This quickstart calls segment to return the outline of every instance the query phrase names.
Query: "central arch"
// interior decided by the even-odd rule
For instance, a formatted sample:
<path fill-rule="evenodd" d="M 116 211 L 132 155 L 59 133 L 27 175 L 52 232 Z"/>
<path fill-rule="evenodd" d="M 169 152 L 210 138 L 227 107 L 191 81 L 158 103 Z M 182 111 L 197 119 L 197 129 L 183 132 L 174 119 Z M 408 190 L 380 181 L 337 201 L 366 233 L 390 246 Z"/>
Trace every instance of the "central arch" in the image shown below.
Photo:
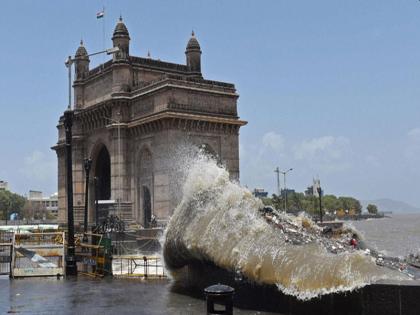
<path fill-rule="evenodd" d="M 140 223 L 145 227 L 149 227 L 151 221 L 153 210 L 153 157 L 151 151 L 145 146 L 138 152 L 137 175 L 137 217 Z"/>
<path fill-rule="evenodd" d="M 88 219 L 90 223 L 96 222 L 96 207 L 95 202 L 96 198 L 99 200 L 111 200 L 111 166 L 110 155 L 108 150 L 105 144 L 101 141 L 94 145 L 91 150 L 92 164 L 91 174 L 89 182 L 88 211 Z"/>
<path fill-rule="evenodd" d="M 106 147 L 102 146 L 97 156 L 95 165 L 95 171 L 94 175 L 97 181 L 97 188 L 96 190 L 98 194 L 98 200 L 111 200 L 111 169 L 110 156 L 108 151 Z"/>

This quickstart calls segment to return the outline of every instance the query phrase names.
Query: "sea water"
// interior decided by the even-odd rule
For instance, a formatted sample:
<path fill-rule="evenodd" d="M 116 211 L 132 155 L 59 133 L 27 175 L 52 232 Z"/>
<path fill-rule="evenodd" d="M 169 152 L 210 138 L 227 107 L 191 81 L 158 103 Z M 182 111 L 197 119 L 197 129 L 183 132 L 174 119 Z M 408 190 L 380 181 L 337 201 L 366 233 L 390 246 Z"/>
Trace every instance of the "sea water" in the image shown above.
<path fill-rule="evenodd" d="M 211 158 L 203 154 L 198 154 L 191 158 L 185 158 L 182 198 L 171 219 L 167 228 L 164 247 L 166 263 L 176 280 L 176 271 L 189 261 L 194 260 L 209 261 L 221 268 L 244 275 L 249 279 L 258 283 L 273 284 L 285 294 L 293 295 L 302 300 L 310 299 L 320 295 L 352 290 L 383 279 L 407 279 L 404 275 L 394 270 L 378 266 L 373 257 L 360 250 L 349 250 L 336 254 L 329 252 L 322 242 L 316 240 L 306 244 L 296 245 L 286 239 L 282 233 L 267 222 L 260 214 L 258 210 L 263 206 L 260 200 L 254 197 L 248 189 L 231 180 L 226 169 Z M 291 224 L 300 224 L 296 218 L 286 216 L 285 220 L 290 220 Z"/>

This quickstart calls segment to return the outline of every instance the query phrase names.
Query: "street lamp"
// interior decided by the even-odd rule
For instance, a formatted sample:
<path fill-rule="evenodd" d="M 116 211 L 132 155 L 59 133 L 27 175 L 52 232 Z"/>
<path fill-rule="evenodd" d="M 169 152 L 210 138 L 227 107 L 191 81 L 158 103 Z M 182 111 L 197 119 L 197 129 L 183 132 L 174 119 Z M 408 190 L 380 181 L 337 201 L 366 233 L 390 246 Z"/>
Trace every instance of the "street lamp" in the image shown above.
<path fill-rule="evenodd" d="M 284 180 L 284 195 L 285 193 L 284 200 L 284 211 L 287 212 L 287 195 L 286 178 L 286 174 L 294 169 L 292 168 L 291 168 L 285 171 L 282 171 L 277 168 L 277 171 L 282 174 L 283 174 Z"/>
<path fill-rule="evenodd" d="M 280 171 L 278 166 L 274 171 L 276 174 L 277 172 L 277 193 L 280 198 L 281 191 L 280 188 L 280 177 L 279 179 Z"/>
<path fill-rule="evenodd" d="M 75 255 L 74 228 L 73 203 L 73 188 L 72 165 L 72 129 L 74 114 L 72 109 L 71 92 L 72 79 L 71 78 L 71 68 L 75 61 L 75 59 L 70 56 L 65 60 L 65 65 L 68 69 L 68 101 L 69 101 L 67 109 L 64 113 L 64 120 L 63 122 L 65 130 L 65 143 L 66 169 L 67 173 L 66 180 L 67 202 L 68 222 L 67 244 L 66 267 L 66 275 L 73 276 L 77 275 L 77 267 Z M 97 55 L 102 53 L 113 54 L 119 51 L 118 46 L 91 54 L 89 56 Z"/>
<path fill-rule="evenodd" d="M 96 231 L 98 229 L 99 221 L 99 213 L 98 194 L 99 196 L 98 188 L 98 184 L 99 178 L 95 176 L 94 179 L 95 198 L 95 227 Z"/>
<path fill-rule="evenodd" d="M 76 59 L 71 57 L 69 55 L 65 61 L 65 65 L 68 69 L 68 94 L 69 101 L 68 106 L 68 110 L 71 110 L 71 85 L 72 81 L 71 76 L 71 68 Z M 105 53 L 108 55 L 114 54 L 120 51 L 119 46 L 115 46 L 117 47 L 114 47 L 97 52 L 89 54 L 86 56 L 88 57 L 96 55 Z"/>
<path fill-rule="evenodd" d="M 84 232 L 83 241 L 87 241 L 87 236 L 86 234 L 88 230 L 88 200 L 89 180 L 89 175 L 92 163 L 92 161 L 89 157 L 88 159 L 84 159 L 85 180 L 85 200 L 84 219 Z"/>
<path fill-rule="evenodd" d="M 318 189 L 317 190 L 319 198 L 319 206 L 320 216 L 320 220 L 321 224 L 323 223 L 323 219 L 322 204 L 322 190 L 320 186 L 316 188 Z"/>
<path fill-rule="evenodd" d="M 72 165 L 72 131 L 73 117 L 74 113 L 71 109 L 71 103 L 69 103 L 69 107 L 64 113 L 65 140 L 66 166 L 67 176 L 66 180 L 67 200 L 68 224 L 67 242 L 66 271 L 66 275 L 73 276 L 77 275 L 77 268 L 75 256 L 74 228 L 73 205 L 73 188 Z M 68 100 L 71 101 L 71 96 Z"/>

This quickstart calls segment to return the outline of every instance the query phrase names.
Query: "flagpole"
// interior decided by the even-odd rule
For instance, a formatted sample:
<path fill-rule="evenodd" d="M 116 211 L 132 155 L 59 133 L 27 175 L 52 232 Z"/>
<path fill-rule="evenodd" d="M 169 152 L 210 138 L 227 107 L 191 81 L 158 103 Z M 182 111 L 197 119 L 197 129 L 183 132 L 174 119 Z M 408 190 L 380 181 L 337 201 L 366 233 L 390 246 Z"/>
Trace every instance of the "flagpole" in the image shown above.
<path fill-rule="evenodd" d="M 105 17 L 106 19 L 105 12 L 105 6 L 103 6 L 103 11 L 102 11 L 104 15 L 102 19 L 103 20 L 102 23 L 102 38 L 103 50 L 105 50 Z M 103 54 L 103 69 L 104 67 L 105 61 L 105 57 Z"/>

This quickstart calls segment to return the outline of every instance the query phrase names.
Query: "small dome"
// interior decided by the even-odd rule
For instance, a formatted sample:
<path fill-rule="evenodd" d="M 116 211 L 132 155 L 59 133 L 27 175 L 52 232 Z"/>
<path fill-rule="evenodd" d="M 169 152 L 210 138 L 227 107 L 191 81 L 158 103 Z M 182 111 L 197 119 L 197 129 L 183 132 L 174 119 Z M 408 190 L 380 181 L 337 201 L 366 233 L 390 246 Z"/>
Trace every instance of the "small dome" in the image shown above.
<path fill-rule="evenodd" d="M 192 31 L 191 37 L 188 42 L 187 47 L 187 51 L 190 50 L 200 50 L 200 46 L 198 41 L 195 36 L 194 31 Z"/>
<path fill-rule="evenodd" d="M 120 36 L 129 36 L 129 34 L 128 30 L 126 26 L 123 22 L 121 15 L 118 21 L 113 34 L 113 37 Z"/>
<path fill-rule="evenodd" d="M 76 57 L 81 57 L 86 56 L 86 58 L 88 54 L 86 48 L 84 46 L 83 40 L 81 40 L 80 45 L 77 50 L 75 56 Z"/>

